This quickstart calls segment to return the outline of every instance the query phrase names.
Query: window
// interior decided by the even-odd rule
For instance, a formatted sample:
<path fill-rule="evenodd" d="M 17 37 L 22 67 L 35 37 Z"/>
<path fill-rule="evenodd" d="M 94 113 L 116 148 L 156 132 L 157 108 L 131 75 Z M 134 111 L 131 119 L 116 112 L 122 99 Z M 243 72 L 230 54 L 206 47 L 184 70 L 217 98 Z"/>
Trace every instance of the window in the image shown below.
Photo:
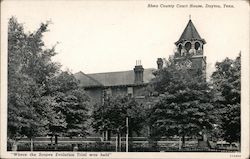
<path fill-rule="evenodd" d="M 185 45 L 185 49 L 186 49 L 188 53 L 191 48 L 191 43 L 189 42 L 188 41 Z"/>
<path fill-rule="evenodd" d="M 200 43 L 199 42 L 195 42 L 195 48 L 197 51 L 200 47 Z"/>
<path fill-rule="evenodd" d="M 112 95 L 112 91 L 111 88 L 107 88 L 109 89 L 106 89 L 106 92 L 107 96 L 111 96 Z"/>
<path fill-rule="evenodd" d="M 112 94 L 112 92 L 111 88 L 109 88 L 102 91 L 102 97 L 103 103 L 105 99 L 106 100 L 110 98 Z"/>
<path fill-rule="evenodd" d="M 181 53 L 182 47 L 180 43 L 178 47 L 178 52 Z"/>
<path fill-rule="evenodd" d="M 127 87 L 127 94 L 132 97 L 133 97 L 133 87 Z"/>

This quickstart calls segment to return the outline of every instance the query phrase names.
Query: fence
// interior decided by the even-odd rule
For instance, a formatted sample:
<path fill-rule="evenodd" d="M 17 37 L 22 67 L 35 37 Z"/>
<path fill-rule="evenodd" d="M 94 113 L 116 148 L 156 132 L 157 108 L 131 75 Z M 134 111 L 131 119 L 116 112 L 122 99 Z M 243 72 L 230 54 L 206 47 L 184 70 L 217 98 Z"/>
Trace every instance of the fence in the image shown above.
<path fill-rule="evenodd" d="M 114 140 L 110 141 L 101 141 L 98 139 L 94 139 L 87 141 L 85 140 L 87 139 L 64 139 L 60 139 L 57 145 L 53 144 L 52 144 L 50 140 L 43 139 L 39 138 L 41 139 L 35 139 L 33 143 L 33 151 L 73 151 L 74 148 L 77 144 L 78 150 L 78 151 L 97 152 L 115 152 L 116 150 L 116 144 Z M 179 149 L 179 142 L 177 141 L 157 141 L 153 144 L 149 144 L 149 142 L 144 140 L 140 139 L 140 141 L 130 141 L 129 148 L 129 152 L 228 152 L 237 151 L 239 150 L 220 149 L 212 148 L 214 149 L 204 148 L 197 148 L 198 142 L 196 141 L 186 141 L 186 147 L 180 150 Z M 24 139 L 20 141 L 19 142 L 17 148 L 18 151 L 30 151 L 30 142 L 28 139 Z M 122 140 L 121 145 L 121 152 L 125 152 L 125 146 L 126 148 L 125 142 L 126 141 Z M 7 151 L 11 151 L 11 147 L 12 143 L 8 141 L 7 147 Z"/>

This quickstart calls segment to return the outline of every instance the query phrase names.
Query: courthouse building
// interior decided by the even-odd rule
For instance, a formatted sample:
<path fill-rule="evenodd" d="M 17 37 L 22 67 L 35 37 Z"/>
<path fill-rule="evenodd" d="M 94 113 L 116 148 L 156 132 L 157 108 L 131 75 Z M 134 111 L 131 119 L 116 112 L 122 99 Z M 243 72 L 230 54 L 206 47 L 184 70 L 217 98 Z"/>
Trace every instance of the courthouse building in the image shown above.
<path fill-rule="evenodd" d="M 76 79 L 80 81 L 80 86 L 83 87 L 91 98 L 91 103 L 102 103 L 104 95 L 130 95 L 136 98 L 143 98 L 142 93 L 144 89 L 149 83 L 154 76 L 152 72 L 157 69 L 151 68 L 145 68 L 141 65 L 140 61 L 136 61 L 136 64 L 133 69 L 127 71 L 111 72 L 87 74 L 81 71 L 75 74 Z M 200 37 L 198 32 L 190 19 L 187 25 L 177 42 L 175 42 L 176 48 L 177 48 L 174 54 L 174 58 L 177 60 L 180 60 L 189 53 L 191 56 L 192 65 L 191 67 L 192 69 L 199 70 L 205 73 L 206 63 L 206 58 L 203 54 L 204 43 L 206 43 L 204 39 Z M 157 68 L 160 69 L 163 67 L 163 61 L 160 57 L 157 60 Z"/>
<path fill-rule="evenodd" d="M 144 98 L 143 93 L 145 88 L 149 83 L 154 76 L 153 74 L 152 74 L 155 69 L 151 68 L 144 69 L 142 65 L 140 63 L 138 60 L 136 66 L 134 66 L 133 70 L 124 71 L 116 72 L 94 73 L 95 74 L 86 74 L 82 72 L 79 72 L 75 74 L 76 80 L 77 78 L 80 82 L 80 86 L 83 87 L 88 94 L 91 98 L 91 103 L 102 103 L 105 96 L 128 95 L 137 98 Z"/>
<path fill-rule="evenodd" d="M 151 60 L 156 60 L 157 69 L 151 68 L 143 68 L 143 67 L 140 61 L 136 61 L 136 65 L 134 67 L 132 66 L 131 70 L 116 72 L 108 72 L 102 73 L 86 74 L 81 71 L 75 74 L 76 79 L 80 81 L 80 86 L 84 88 L 87 94 L 90 96 L 92 104 L 98 103 L 102 103 L 104 99 L 103 98 L 107 95 L 115 96 L 116 95 L 129 95 L 139 100 L 145 100 L 145 90 L 147 86 L 154 77 L 153 72 L 158 69 L 162 69 L 163 65 L 163 59 L 160 58 Z M 174 60 L 178 61 L 179 60 L 183 59 L 186 55 L 190 55 L 191 59 L 191 63 L 190 69 L 202 72 L 205 76 L 206 62 L 206 58 L 203 53 L 205 41 L 199 34 L 195 27 L 190 19 L 186 27 L 180 37 L 178 41 L 175 42 L 176 47 L 176 51 L 174 53 Z"/>

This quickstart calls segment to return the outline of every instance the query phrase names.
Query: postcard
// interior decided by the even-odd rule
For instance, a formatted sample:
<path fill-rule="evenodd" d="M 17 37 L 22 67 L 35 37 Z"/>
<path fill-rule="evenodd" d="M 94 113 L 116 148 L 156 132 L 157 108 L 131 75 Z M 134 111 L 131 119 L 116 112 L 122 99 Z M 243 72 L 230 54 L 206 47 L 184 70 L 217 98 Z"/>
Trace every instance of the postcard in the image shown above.
<path fill-rule="evenodd" d="M 1 5 L 1 132 L 0 138 L 1 158 L 76 158 L 80 159 L 89 158 L 235 158 L 243 159 L 249 158 L 249 37 L 249 1 L 229 1 L 219 0 L 215 1 L 183 0 L 150 1 L 146 0 L 113 0 L 97 1 L 77 0 L 72 1 L 62 0 L 43 1 L 39 0 L 2 0 Z"/>

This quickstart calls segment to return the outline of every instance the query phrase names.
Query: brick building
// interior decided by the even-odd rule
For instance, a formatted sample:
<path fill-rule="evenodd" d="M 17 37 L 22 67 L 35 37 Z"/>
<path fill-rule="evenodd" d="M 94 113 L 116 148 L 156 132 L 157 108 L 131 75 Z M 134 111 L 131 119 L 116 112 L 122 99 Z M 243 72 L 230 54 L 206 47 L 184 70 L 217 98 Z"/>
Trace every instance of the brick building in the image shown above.
<path fill-rule="evenodd" d="M 80 82 L 80 86 L 84 88 L 87 93 L 91 98 L 91 104 L 93 105 L 96 103 L 102 103 L 104 95 L 109 95 L 113 96 L 118 95 L 129 95 L 139 100 L 148 102 L 144 95 L 146 87 L 154 77 L 153 73 L 156 69 L 152 68 L 143 68 L 140 61 L 136 61 L 136 65 L 132 70 L 116 72 L 111 72 L 90 74 L 86 74 L 82 72 L 75 73 L 76 80 L 77 78 Z M 190 19 L 182 34 L 177 42 L 175 42 L 176 47 L 176 51 L 174 53 L 174 61 L 182 60 L 185 56 L 190 55 L 191 64 L 190 69 L 197 71 L 201 71 L 205 76 L 206 64 L 206 58 L 203 54 L 204 44 L 206 44 L 205 40 L 200 36 L 194 25 Z M 163 65 L 163 59 L 158 58 L 156 64 L 158 69 L 162 69 Z"/>
<path fill-rule="evenodd" d="M 129 95 L 136 98 L 142 98 L 144 97 L 140 94 L 154 76 L 153 74 L 152 74 L 155 69 L 152 68 L 144 69 L 142 65 L 138 61 L 136 66 L 135 66 L 133 70 L 124 71 L 116 72 L 107 72 L 103 73 L 87 74 L 80 72 L 76 73 L 75 76 L 80 82 L 80 86 L 83 87 L 88 94 L 91 98 L 91 103 L 93 104 L 98 103 L 102 103 L 104 95 L 108 95 L 112 96 L 117 95 Z"/>

